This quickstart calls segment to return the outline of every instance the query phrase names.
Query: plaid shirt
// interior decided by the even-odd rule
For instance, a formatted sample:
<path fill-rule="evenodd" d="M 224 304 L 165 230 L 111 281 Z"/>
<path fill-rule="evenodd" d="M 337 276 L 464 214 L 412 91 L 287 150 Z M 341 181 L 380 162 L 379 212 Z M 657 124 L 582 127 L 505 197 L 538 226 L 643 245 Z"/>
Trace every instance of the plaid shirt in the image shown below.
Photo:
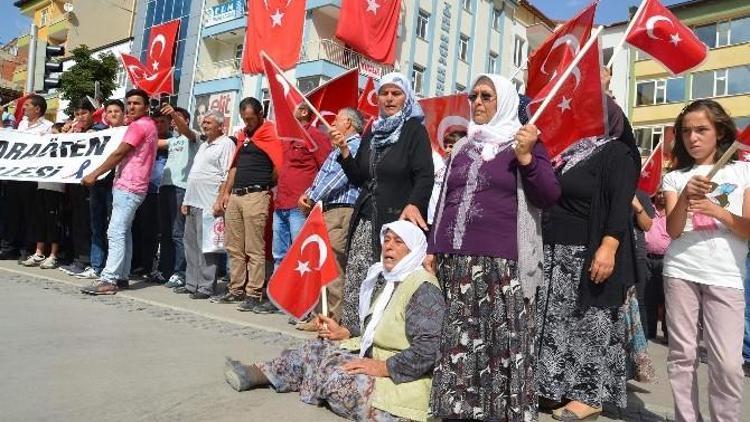
<path fill-rule="evenodd" d="M 341 166 L 337 161 L 340 151 L 335 147 L 329 154 L 324 163 L 307 192 L 311 201 L 315 202 L 322 201 L 328 204 L 350 204 L 354 205 L 360 193 L 360 189 L 349 182 Z M 355 134 L 346 139 L 352 157 L 356 156 L 358 150 L 361 142 L 361 138 L 359 134 Z"/>

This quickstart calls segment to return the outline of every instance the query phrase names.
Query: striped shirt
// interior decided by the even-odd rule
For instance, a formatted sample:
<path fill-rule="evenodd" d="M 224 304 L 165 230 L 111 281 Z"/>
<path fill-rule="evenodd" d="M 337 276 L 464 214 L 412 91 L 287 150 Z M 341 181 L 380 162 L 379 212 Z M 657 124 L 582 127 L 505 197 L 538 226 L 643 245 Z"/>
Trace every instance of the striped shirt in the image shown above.
<path fill-rule="evenodd" d="M 310 188 L 306 192 L 312 202 L 316 202 L 321 201 L 327 204 L 349 204 L 354 205 L 360 193 L 360 189 L 349 182 L 347 177 L 337 159 L 340 153 L 338 148 L 334 148 L 329 154 L 320 170 L 317 174 Z M 355 157 L 359 148 L 361 140 L 360 135 L 354 134 L 346 139 L 352 157 Z"/>

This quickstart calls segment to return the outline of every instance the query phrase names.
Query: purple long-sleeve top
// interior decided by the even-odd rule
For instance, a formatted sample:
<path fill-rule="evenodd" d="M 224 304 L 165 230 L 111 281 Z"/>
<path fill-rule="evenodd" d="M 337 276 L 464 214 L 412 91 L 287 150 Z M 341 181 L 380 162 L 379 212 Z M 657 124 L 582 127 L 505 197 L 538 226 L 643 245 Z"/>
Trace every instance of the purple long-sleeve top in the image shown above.
<path fill-rule="evenodd" d="M 528 201 L 540 209 L 550 208 L 559 198 L 561 190 L 546 151 L 541 142 L 537 142 L 532 150 L 533 158 L 530 164 L 524 166 L 519 164 L 512 148 L 508 148 L 496 155 L 492 160 L 484 161 L 481 157 L 481 147 L 472 142 L 467 142 L 451 159 L 438 210 L 445 203 L 441 214 L 437 216 L 428 244 L 428 253 L 438 253 L 494 257 L 518 260 L 517 233 L 517 168 L 522 179 L 522 185 Z"/>

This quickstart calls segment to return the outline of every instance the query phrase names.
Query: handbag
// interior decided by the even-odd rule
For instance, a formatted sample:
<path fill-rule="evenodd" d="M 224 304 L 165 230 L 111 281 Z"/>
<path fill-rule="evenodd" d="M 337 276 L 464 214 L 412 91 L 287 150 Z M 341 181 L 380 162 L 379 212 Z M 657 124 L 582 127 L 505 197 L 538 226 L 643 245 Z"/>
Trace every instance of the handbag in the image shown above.
<path fill-rule="evenodd" d="M 209 211 L 204 210 L 202 214 L 202 253 L 213 253 L 224 252 L 225 246 L 225 224 L 223 216 L 216 217 Z"/>

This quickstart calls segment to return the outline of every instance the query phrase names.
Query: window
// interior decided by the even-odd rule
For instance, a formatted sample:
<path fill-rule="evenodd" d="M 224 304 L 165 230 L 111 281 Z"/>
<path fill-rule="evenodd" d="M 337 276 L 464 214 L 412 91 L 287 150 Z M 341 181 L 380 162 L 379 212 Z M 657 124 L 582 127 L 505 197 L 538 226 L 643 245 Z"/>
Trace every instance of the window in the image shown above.
<path fill-rule="evenodd" d="M 492 27 L 499 32 L 502 26 L 502 9 L 497 8 L 493 8 L 492 19 Z"/>
<path fill-rule="evenodd" d="M 472 4 L 472 0 L 464 0 L 462 1 L 463 7 L 463 9 L 468 12 L 471 13 L 472 9 L 471 10 Z"/>
<path fill-rule="evenodd" d="M 263 88 L 261 92 L 261 101 L 263 108 L 264 112 L 264 116 L 270 116 L 271 101 L 270 96 L 270 92 L 268 88 Z"/>
<path fill-rule="evenodd" d="M 750 116 L 745 116 L 743 117 L 737 117 L 733 119 L 738 130 L 742 131 L 750 125 Z"/>
<path fill-rule="evenodd" d="M 713 24 L 696 27 L 694 30 L 694 32 L 698 38 L 702 41 L 710 48 L 716 47 L 716 25 L 714 22 Z"/>
<path fill-rule="evenodd" d="M 748 16 L 743 18 L 734 20 L 731 21 L 730 26 L 731 40 L 733 44 L 739 43 L 750 42 L 750 16 Z"/>
<path fill-rule="evenodd" d="M 459 38 L 459 44 L 458 46 L 459 50 L 458 54 L 460 59 L 464 61 L 468 61 L 469 39 L 469 37 L 463 34 L 461 34 Z"/>
<path fill-rule="evenodd" d="M 605 67 L 609 63 L 613 55 L 614 48 L 613 47 L 609 47 L 607 48 L 603 48 L 602 51 L 602 63 Z"/>
<path fill-rule="evenodd" d="M 664 126 L 657 126 L 655 127 L 635 128 L 634 133 L 637 145 L 640 149 L 642 153 L 649 153 L 664 137 Z"/>
<path fill-rule="evenodd" d="M 730 68 L 728 70 L 727 95 L 733 95 L 744 94 L 750 92 L 750 66 L 740 66 L 736 67 Z"/>
<path fill-rule="evenodd" d="M 488 56 L 487 65 L 487 72 L 490 73 L 498 73 L 498 54 L 494 52 L 490 52 Z"/>
<path fill-rule="evenodd" d="M 711 48 L 715 48 L 720 47 L 747 42 L 750 42 L 750 15 L 742 18 L 717 22 L 696 27 L 694 31 L 698 38 Z"/>
<path fill-rule="evenodd" d="M 242 60 L 243 48 L 243 44 L 238 44 L 235 46 L 234 57 L 234 58 L 236 62 L 240 62 Z"/>
<path fill-rule="evenodd" d="M 424 10 L 420 9 L 418 14 L 416 32 L 417 36 L 425 40 L 427 39 L 430 14 Z"/>
<path fill-rule="evenodd" d="M 459 83 L 456 83 L 455 86 L 455 91 L 458 93 L 462 93 L 466 91 L 466 87 L 463 85 Z"/>
<path fill-rule="evenodd" d="M 724 96 L 727 95 L 738 95 L 750 92 L 750 66 L 739 66 L 726 69 L 694 73 L 692 83 L 692 98 L 695 99 Z"/>
<path fill-rule="evenodd" d="M 636 106 L 647 105 L 664 104 L 684 101 L 685 82 L 683 77 L 666 79 L 642 82 L 638 83 L 636 89 Z"/>
<path fill-rule="evenodd" d="M 514 41 L 514 45 L 513 62 L 516 68 L 520 68 L 523 66 L 524 56 L 524 48 L 525 40 L 518 36 L 516 36 Z"/>
<path fill-rule="evenodd" d="M 412 86 L 414 87 L 414 91 L 418 94 L 423 95 L 424 93 L 423 89 L 424 75 L 425 68 L 419 65 L 414 64 L 412 68 Z"/>
<path fill-rule="evenodd" d="M 117 73 L 115 78 L 115 82 L 116 86 L 121 87 L 125 87 L 127 81 L 126 80 L 126 73 L 124 67 L 118 65 Z"/>
<path fill-rule="evenodd" d="M 49 22 L 49 8 L 45 8 L 40 11 L 40 26 L 46 26 Z"/>

